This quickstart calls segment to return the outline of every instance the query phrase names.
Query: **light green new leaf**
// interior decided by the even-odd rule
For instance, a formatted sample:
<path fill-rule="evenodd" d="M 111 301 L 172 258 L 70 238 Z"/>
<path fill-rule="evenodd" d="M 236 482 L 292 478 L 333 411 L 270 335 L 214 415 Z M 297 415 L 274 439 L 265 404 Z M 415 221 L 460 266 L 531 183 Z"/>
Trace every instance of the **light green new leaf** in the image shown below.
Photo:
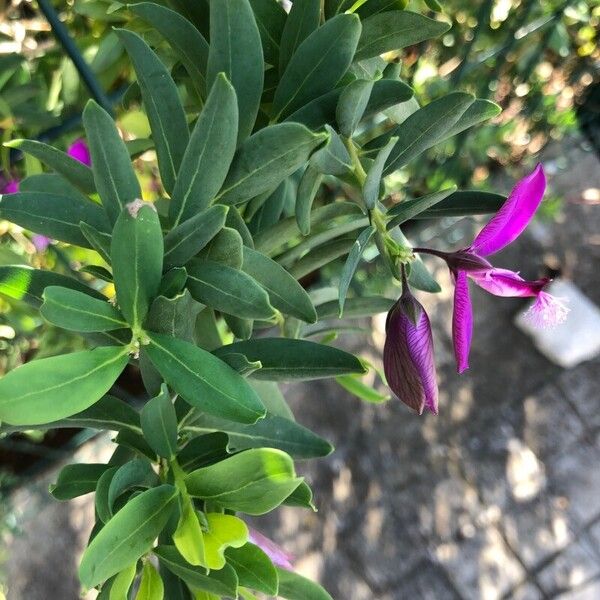
<path fill-rule="evenodd" d="M 195 470 L 186 477 L 185 482 L 189 493 L 193 496 L 208 500 L 221 507 L 253 515 L 265 514 L 280 505 L 302 481 L 295 473 L 292 459 L 285 453 L 275 449 L 263 448 L 261 449 L 251 449 L 226 459 L 214 465 Z"/>
<path fill-rule="evenodd" d="M 177 54 L 188 73 L 201 99 L 206 97 L 206 75 L 209 47 L 207 42 L 200 32 L 194 27 L 190 21 L 171 9 L 151 2 L 140 2 L 129 6 L 131 11 L 150 24 L 163 36 Z"/>
<path fill-rule="evenodd" d="M 81 292 L 62 287 L 50 286 L 44 290 L 43 296 L 44 302 L 40 310 L 41 315 L 50 323 L 68 330 L 83 332 L 98 332 L 126 328 L 127 324 L 119 311 L 106 300 L 100 300 Z"/>
<path fill-rule="evenodd" d="M 379 198 L 380 194 L 383 172 L 387 159 L 398 141 L 398 137 L 392 137 L 387 144 L 379 152 L 368 172 L 363 188 L 363 197 L 366 207 L 370 210 L 374 209 Z"/>
<path fill-rule="evenodd" d="M 276 567 L 279 578 L 279 588 L 278 593 L 280 597 L 289 600 L 333 600 L 326 590 L 316 583 L 292 571 Z"/>
<path fill-rule="evenodd" d="M 212 87 L 206 104 L 195 126 L 181 166 L 173 192 L 169 210 L 170 221 L 175 226 L 205 210 L 217 194 L 224 182 L 235 152 L 238 129 L 238 109 L 235 90 L 222 72 L 217 77 Z"/>
<path fill-rule="evenodd" d="M 140 36 L 128 30 L 116 30 L 119 38 L 126 48 L 134 67 L 150 125 L 156 149 L 162 184 L 168 193 L 172 193 L 179 170 L 189 139 L 189 132 L 185 113 L 175 84 L 168 70 L 157 56 Z"/>
<path fill-rule="evenodd" d="M 144 348 L 152 362 L 170 386 L 191 405 L 210 414 L 242 423 L 253 423 L 264 416 L 265 410 L 257 394 L 241 376 L 222 361 L 208 352 L 186 342 L 160 334 L 150 333 L 150 344 Z"/>
<path fill-rule="evenodd" d="M 263 128 L 246 140 L 237 151 L 222 189 L 217 197 L 218 201 L 224 204 L 239 204 L 275 188 L 307 161 L 312 151 L 328 139 L 325 133 L 314 133 L 299 123 L 284 123 Z"/>
<path fill-rule="evenodd" d="M 109 600 L 128 600 L 128 593 L 136 574 L 137 560 L 121 571 L 118 574 L 113 580 L 111 586 L 109 596 Z"/>
<path fill-rule="evenodd" d="M 268 556 L 258 546 L 248 543 L 239 548 L 230 548 L 226 550 L 225 554 L 228 564 L 234 568 L 238 576 L 240 585 L 272 596 L 276 596 L 278 591 L 278 577 L 276 569 Z"/>
<path fill-rule="evenodd" d="M 321 0 L 303 0 L 292 5 L 292 7 L 287 17 L 281 38 L 281 44 L 279 58 L 279 74 L 283 74 L 290 60 L 302 42 L 314 31 L 319 27 L 321 12 Z"/>
<path fill-rule="evenodd" d="M 134 330 L 139 329 L 149 309 L 151 301 L 156 297 L 161 282 L 163 258 L 163 237 L 157 212 L 152 204 L 138 200 L 127 205 L 117 220 L 114 228 L 111 246 L 111 259 L 118 303 L 121 311 Z"/>
<path fill-rule="evenodd" d="M 355 55 L 354 60 L 361 60 L 381 55 L 387 52 L 400 49 L 443 34 L 450 28 L 450 24 L 434 20 L 414 12 L 403 10 L 401 11 L 387 11 L 364 19 L 362 32 Z"/>
<path fill-rule="evenodd" d="M 368 80 L 358 79 L 349 84 L 343 89 L 339 99 L 336 111 L 336 119 L 339 126 L 339 130 L 341 134 L 347 137 L 352 137 L 356 128 L 361 120 L 368 104 L 371 93 L 374 85 L 374 81 Z"/>
<path fill-rule="evenodd" d="M 95 186 L 111 223 L 115 222 L 126 204 L 141 197 L 141 189 L 135 173 L 133 169 L 127 148 L 121 137 L 111 116 L 91 99 L 87 104 L 83 113 L 83 121 L 90 150 Z"/>
<path fill-rule="evenodd" d="M 143 434 L 148 443 L 155 452 L 160 456 L 170 459 L 176 454 L 177 448 L 177 416 L 166 385 L 163 385 L 160 394 L 147 402 L 140 413 L 140 417 Z"/>
<path fill-rule="evenodd" d="M 92 171 L 89 167 L 65 153 L 53 147 L 38 141 L 32 140 L 17 139 L 6 143 L 5 146 L 12 148 L 16 148 L 36 158 L 53 169 L 85 194 L 91 194 L 95 192 L 95 185 Z"/>
<path fill-rule="evenodd" d="M 269 320 L 275 316 L 275 309 L 271 306 L 267 292 L 255 279 L 243 272 L 224 264 L 203 260 L 197 260 L 190 264 L 188 271 L 188 288 L 195 299 L 212 308 L 241 318 Z"/>
<path fill-rule="evenodd" d="M 340 276 L 339 291 L 339 311 L 340 317 L 342 316 L 347 293 L 352 279 L 360 261 L 361 257 L 375 232 L 375 227 L 369 226 L 360 233 L 353 246 L 347 258 Z"/>
<path fill-rule="evenodd" d="M 107 464 L 71 464 L 62 468 L 58 476 L 56 483 L 49 486 L 49 493 L 57 500 L 69 500 L 94 491 L 98 481 L 104 472 L 110 468 Z"/>
<path fill-rule="evenodd" d="M 285 118 L 311 101 L 332 90 L 348 69 L 356 50 L 361 31 L 361 24 L 358 16 L 342 14 L 335 17 L 317 29 L 302 42 L 292 57 L 276 89 L 272 109 L 273 120 Z"/>
<path fill-rule="evenodd" d="M 171 515 L 178 492 L 172 485 L 162 485 L 141 493 L 130 501 L 109 520 L 92 541 L 84 552 L 79 569 L 79 575 L 83 584 L 89 588 L 96 586 L 120 571 L 123 565 L 136 560 L 151 549 L 154 541 L 166 524 Z"/>
<path fill-rule="evenodd" d="M 208 513 L 205 515 L 208 528 L 204 535 L 206 561 L 204 566 L 211 570 L 221 570 L 225 565 L 225 550 L 230 547 L 238 548 L 244 545 L 248 540 L 248 528 L 244 521 L 232 515 L 216 513 Z"/>
<path fill-rule="evenodd" d="M 164 600 L 164 585 L 161 576 L 151 562 L 145 562 L 142 572 L 139 588 L 134 600 Z"/>
<path fill-rule="evenodd" d="M 48 237 L 87 248 L 92 247 L 82 232 L 79 226 L 80 221 L 84 221 L 93 227 L 104 232 L 110 231 L 110 225 L 101 207 L 97 204 L 89 200 L 41 192 L 16 192 L 18 193 L 0 195 L 0 218 L 5 219 L 30 230 Z"/>
<path fill-rule="evenodd" d="M 243 354 L 250 362 L 259 361 L 263 367 L 252 375 L 256 378 L 273 381 L 286 380 L 306 380 L 330 377 L 348 373 L 365 373 L 364 369 L 360 361 L 353 355 L 333 347 L 303 340 L 280 338 L 259 338 L 223 346 L 214 352 L 219 356 L 231 353 Z"/>
<path fill-rule="evenodd" d="M 345 375 L 343 376 L 336 377 L 336 381 L 339 385 L 352 394 L 365 401 L 374 404 L 379 404 L 390 400 L 391 396 L 387 395 L 383 395 L 376 391 L 373 387 L 362 382 L 359 376 L 351 375 Z"/>
<path fill-rule="evenodd" d="M 38 360 L 27 363 L 11 371 L 0 380 L 0 420 L 13 425 L 43 424 L 62 419 L 84 410 L 99 400 L 111 387 L 127 363 L 128 359 L 127 349 L 122 347 L 102 347 Z"/>
<path fill-rule="evenodd" d="M 235 89 L 239 110 L 239 128 L 237 134 L 238 144 L 247 138 L 253 129 L 257 116 L 263 89 L 264 73 L 264 62 L 260 34 L 249 0 L 222 0 L 210 3 L 210 43 L 207 80 L 209 90 L 219 73 L 224 73 Z"/>
<path fill-rule="evenodd" d="M 303 174 L 298 187 L 295 208 L 296 219 L 301 233 L 305 236 L 310 233 L 310 221 L 312 206 L 323 177 L 318 168 L 311 161 Z"/>
<path fill-rule="evenodd" d="M 294 316 L 308 323 L 316 323 L 316 312 L 306 291 L 287 271 L 276 262 L 259 252 L 248 248 L 244 248 L 243 261 L 243 270 L 257 281 L 268 293 L 272 305 L 285 314 Z"/>
<path fill-rule="evenodd" d="M 203 532 L 191 498 L 187 494 L 180 497 L 180 517 L 175 531 L 172 537 L 175 545 L 180 554 L 189 564 L 199 566 L 206 566 L 206 561 L 204 539 Z"/>

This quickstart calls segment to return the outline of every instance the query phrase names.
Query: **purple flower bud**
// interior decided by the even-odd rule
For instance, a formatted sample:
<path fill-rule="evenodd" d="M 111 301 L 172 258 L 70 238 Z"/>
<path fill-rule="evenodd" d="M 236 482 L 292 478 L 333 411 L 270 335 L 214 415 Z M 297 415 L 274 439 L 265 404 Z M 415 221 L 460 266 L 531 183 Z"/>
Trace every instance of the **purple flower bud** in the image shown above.
<path fill-rule="evenodd" d="M 19 190 L 19 180 L 15 179 L 11 179 L 13 180 L 8 180 L 4 185 L 4 186 L 0 191 L 0 193 L 7 194 L 17 193 Z"/>
<path fill-rule="evenodd" d="M 274 542 L 253 528 L 249 528 L 249 541 L 263 550 L 271 560 L 273 564 L 282 568 L 289 570 L 293 570 L 292 561 L 294 559 Z"/>
<path fill-rule="evenodd" d="M 438 392 L 431 325 L 423 306 L 415 299 L 405 282 L 403 294 L 389 312 L 386 323 L 386 339 L 384 347 L 384 370 L 389 386 L 400 400 L 420 414 L 426 409 L 435 414 L 438 414 Z"/>
<path fill-rule="evenodd" d="M 88 166 L 91 166 L 91 158 L 90 154 L 89 149 L 86 143 L 83 139 L 77 139 L 74 143 L 70 145 L 67 151 L 67 154 L 76 160 Z"/>

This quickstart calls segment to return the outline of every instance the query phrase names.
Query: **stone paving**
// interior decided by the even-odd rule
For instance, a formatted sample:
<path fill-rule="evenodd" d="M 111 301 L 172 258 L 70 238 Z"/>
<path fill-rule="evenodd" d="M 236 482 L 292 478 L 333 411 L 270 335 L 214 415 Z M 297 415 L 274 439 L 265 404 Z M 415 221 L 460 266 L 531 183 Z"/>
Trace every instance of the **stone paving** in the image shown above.
<path fill-rule="evenodd" d="M 332 382 L 321 381 L 289 387 L 297 419 L 336 444 L 336 452 L 326 459 L 300 465 L 300 470 L 315 490 L 319 513 L 284 508 L 272 516 L 255 519 L 255 524 L 296 556 L 298 570 L 321 581 L 336 600 L 534 600 L 539 599 L 600 600 L 600 358 L 566 371 L 553 365 L 534 349 L 529 339 L 513 325 L 514 315 L 524 307 L 520 300 L 499 299 L 474 289 L 475 329 L 470 371 L 459 378 L 455 373 L 450 335 L 451 289 L 445 269 L 433 262 L 445 291 L 437 296 L 420 295 L 434 323 L 441 394 L 439 416 L 416 417 L 396 400 L 377 407 L 358 402 Z M 522 269 L 523 276 L 540 277 L 544 264 L 560 270 L 599 306 L 598 272 L 600 253 L 600 212 L 597 206 L 581 202 L 585 188 L 600 188 L 600 169 L 596 158 L 575 145 L 568 153 L 568 162 L 551 180 L 552 190 L 567 197 L 563 218 L 557 223 L 540 223 L 494 260 L 497 265 Z M 76 600 L 73 575 L 75 560 L 64 555 L 71 542 L 81 547 L 87 535 L 86 518 L 93 511 L 91 500 L 73 505 L 51 505 L 39 513 L 12 545 L 7 570 L 13 584 L 8 600 Z M 385 315 L 373 323 L 371 340 L 348 340 L 348 347 L 375 361 L 379 361 Z M 549 166 L 564 160 L 559 146 L 544 153 Z M 452 227 L 468 240 L 474 224 L 466 220 Z M 41 543 L 35 528 L 50 521 L 43 536 L 58 546 Z M 59 569 L 68 587 L 63 589 L 50 572 Z M 35 544 L 36 561 L 27 560 Z"/>

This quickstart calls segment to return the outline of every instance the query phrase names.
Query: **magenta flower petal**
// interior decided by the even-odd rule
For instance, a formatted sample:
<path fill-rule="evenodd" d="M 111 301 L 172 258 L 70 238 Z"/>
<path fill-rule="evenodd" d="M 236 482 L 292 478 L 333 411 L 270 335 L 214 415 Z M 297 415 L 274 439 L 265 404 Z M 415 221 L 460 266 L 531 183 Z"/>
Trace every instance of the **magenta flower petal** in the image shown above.
<path fill-rule="evenodd" d="M 565 321 L 570 310 L 566 305 L 567 299 L 556 297 L 542 290 L 538 295 L 535 302 L 525 314 L 526 318 L 537 327 L 542 328 L 551 328 L 557 326 Z"/>
<path fill-rule="evenodd" d="M 86 143 L 83 139 L 77 139 L 74 143 L 70 145 L 67 151 L 67 154 L 76 160 L 88 166 L 91 166 L 91 158 L 90 154 L 89 149 Z"/>
<path fill-rule="evenodd" d="M 293 569 L 292 561 L 293 557 L 287 553 L 273 541 L 254 529 L 249 528 L 249 541 L 263 550 L 271 560 L 273 564 L 282 568 L 289 570 Z"/>
<path fill-rule="evenodd" d="M 519 181 L 502 207 L 480 232 L 475 239 L 470 249 L 481 256 L 486 256 L 497 252 L 515 240 L 524 230 L 532 218 L 542 200 L 546 185 L 545 175 L 542 167 L 540 163 L 531 174 Z"/>
<path fill-rule="evenodd" d="M 473 316 L 472 307 L 468 285 L 467 273 L 463 271 L 459 271 L 456 277 L 452 329 L 454 350 L 458 373 L 462 373 L 469 368 L 469 356 L 473 327 Z"/>
<path fill-rule="evenodd" d="M 420 414 L 426 409 L 435 414 L 438 412 L 438 393 L 432 333 L 429 319 L 423 307 L 410 293 L 407 289 L 389 312 L 386 327 L 386 339 L 384 347 L 384 370 L 389 386 L 400 400 Z"/>
<path fill-rule="evenodd" d="M 475 283 L 493 295 L 504 297 L 532 297 L 537 296 L 550 280 L 546 278 L 539 279 L 534 281 L 528 281 L 524 279 L 517 273 L 506 269 L 497 268 L 493 268 L 484 272 L 471 272 L 469 275 Z"/>
<path fill-rule="evenodd" d="M 9 180 L 4 186 L 4 187 L 0 192 L 4 194 L 10 194 L 15 193 L 19 191 L 19 181 L 15 179 L 11 180 Z"/>
<path fill-rule="evenodd" d="M 43 252 L 47 249 L 51 242 L 51 239 L 43 235 L 37 234 L 32 236 L 32 242 L 39 253 Z"/>

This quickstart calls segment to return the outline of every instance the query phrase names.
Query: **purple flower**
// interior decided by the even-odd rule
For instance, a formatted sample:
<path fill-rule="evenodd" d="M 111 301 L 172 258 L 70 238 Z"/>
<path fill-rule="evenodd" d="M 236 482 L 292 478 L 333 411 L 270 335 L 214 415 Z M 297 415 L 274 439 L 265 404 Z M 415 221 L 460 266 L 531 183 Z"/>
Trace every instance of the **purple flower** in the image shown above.
<path fill-rule="evenodd" d="M 5 182 L 4 185 L 0 191 L 0 193 L 5 194 L 10 194 L 15 193 L 19 191 L 19 180 L 15 179 L 12 179 Z"/>
<path fill-rule="evenodd" d="M 274 542 L 259 532 L 249 527 L 249 541 L 263 550 L 271 560 L 273 564 L 282 568 L 289 570 L 293 569 L 292 563 L 293 557 L 287 553 Z"/>
<path fill-rule="evenodd" d="M 403 269 L 403 291 L 401 296 L 388 313 L 386 324 L 386 338 L 383 357 L 385 374 L 389 386 L 400 400 L 420 414 L 426 409 L 435 414 L 438 414 L 438 393 L 431 324 L 423 307 L 411 293 Z"/>
<path fill-rule="evenodd" d="M 78 139 L 70 145 L 67 151 L 67 154 L 76 160 L 88 166 L 91 166 L 91 158 L 90 154 L 89 149 L 86 143 L 83 139 Z"/>
<path fill-rule="evenodd" d="M 43 252 L 47 249 L 50 244 L 52 240 L 46 236 L 38 234 L 34 234 L 32 237 L 32 242 L 38 252 Z"/>

